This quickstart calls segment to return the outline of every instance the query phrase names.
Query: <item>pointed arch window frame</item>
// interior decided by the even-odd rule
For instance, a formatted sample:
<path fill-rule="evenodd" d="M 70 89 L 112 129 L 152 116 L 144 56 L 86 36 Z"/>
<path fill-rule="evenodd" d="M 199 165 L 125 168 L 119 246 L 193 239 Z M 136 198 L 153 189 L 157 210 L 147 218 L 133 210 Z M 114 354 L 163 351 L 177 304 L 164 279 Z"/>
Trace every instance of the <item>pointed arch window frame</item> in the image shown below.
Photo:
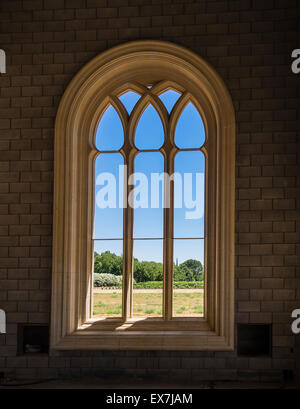
<path fill-rule="evenodd" d="M 234 230 L 235 120 L 231 98 L 224 84 L 216 72 L 200 57 L 180 46 L 158 41 L 144 41 L 128 43 L 108 50 L 87 64 L 75 77 L 65 92 L 58 111 L 55 129 L 55 156 L 53 260 L 51 323 L 51 349 L 174 349 L 231 350 L 234 345 Z M 206 248 L 205 252 L 206 282 L 206 318 L 195 323 L 186 319 L 181 323 L 171 319 L 172 292 L 171 276 L 173 257 L 172 205 L 165 210 L 164 243 L 164 269 L 165 279 L 164 304 L 165 322 L 146 325 L 131 318 L 131 303 L 132 273 L 132 246 L 126 246 L 124 255 L 125 277 L 123 287 L 123 323 L 118 326 L 104 328 L 101 322 L 91 319 L 92 298 L 91 294 L 93 251 L 92 238 L 94 161 L 95 155 L 94 139 L 99 119 L 107 106 L 111 103 L 119 114 L 125 131 L 123 148 L 127 155 L 135 155 L 133 136 L 141 112 L 137 107 L 145 107 L 150 103 L 156 108 L 164 126 L 165 134 L 174 137 L 177 120 L 188 99 L 192 101 L 202 117 L 206 132 L 209 157 L 206 175 L 210 182 L 206 198 Z M 170 117 L 161 100 L 153 94 L 165 91 L 168 87 L 177 89 L 183 94 L 175 105 Z M 133 110 L 130 117 L 117 96 L 129 89 L 143 94 Z M 172 175 L 172 163 L 176 150 L 168 138 L 164 143 L 166 170 Z M 124 212 L 124 239 L 132 241 L 132 208 Z M 128 175 L 133 172 L 131 159 L 127 165 Z M 151 89 L 146 88 L 148 83 L 155 84 Z"/>
<path fill-rule="evenodd" d="M 122 311 L 122 318 L 124 322 L 134 318 L 133 313 L 133 253 L 134 241 L 141 238 L 134 238 L 134 216 L 135 210 L 129 207 L 127 203 L 127 198 L 134 187 L 128 184 L 129 176 L 135 172 L 135 159 L 139 153 L 155 152 L 163 154 L 164 160 L 164 172 L 170 176 L 175 173 L 175 158 L 178 152 L 201 152 L 207 157 L 207 150 L 206 141 L 198 148 L 179 148 L 175 142 L 175 135 L 178 122 L 187 105 L 191 102 L 197 111 L 201 109 L 195 98 L 176 83 L 168 81 L 160 81 L 148 90 L 147 85 L 127 83 L 125 92 L 118 89 L 113 91 L 105 100 L 106 104 L 96 126 L 96 134 L 107 109 L 112 106 L 119 116 L 123 127 L 124 143 L 119 149 L 103 150 L 98 147 L 95 138 L 93 142 L 93 149 L 91 153 L 93 162 L 100 154 L 113 153 L 117 152 L 122 155 L 127 172 L 124 178 L 125 189 L 124 202 L 123 222 L 124 227 L 122 239 L 119 237 L 115 240 L 123 240 L 123 254 L 128 255 L 124 257 L 123 268 Z M 174 256 L 171 265 L 168 261 L 168 254 L 173 254 L 174 240 L 174 184 L 171 180 L 168 200 L 164 199 L 164 202 L 168 201 L 168 205 L 164 210 L 163 237 L 163 264 L 164 268 L 163 293 L 163 318 L 167 320 L 176 319 L 173 313 L 173 274 Z M 137 129 L 145 111 L 149 106 L 153 107 L 160 119 L 163 130 L 163 141 L 160 147 L 146 148 L 138 148 L 136 142 Z M 169 113 L 158 95 L 170 89 L 180 89 L 180 96 Z M 134 89 L 140 94 L 140 98 L 129 114 L 119 97 Z M 198 320 L 198 326 L 196 319 L 192 319 L 193 327 L 203 326 L 203 321 Z M 150 236 L 144 239 L 151 240 Z M 205 293 L 204 299 L 208 298 Z M 165 192 L 167 187 L 165 184 Z"/>

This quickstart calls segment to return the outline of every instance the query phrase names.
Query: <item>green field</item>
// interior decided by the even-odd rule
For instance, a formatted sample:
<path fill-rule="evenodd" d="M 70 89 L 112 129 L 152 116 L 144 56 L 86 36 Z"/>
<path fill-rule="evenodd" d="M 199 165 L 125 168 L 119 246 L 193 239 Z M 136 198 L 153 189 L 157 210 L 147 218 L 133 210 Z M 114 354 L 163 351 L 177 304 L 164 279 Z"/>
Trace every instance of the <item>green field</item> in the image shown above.
<path fill-rule="evenodd" d="M 199 316 L 203 316 L 203 290 L 199 289 L 193 289 L 189 290 L 175 290 L 173 298 L 173 311 L 174 316 L 184 317 Z M 135 317 L 158 317 L 162 316 L 162 291 L 158 290 L 140 290 L 138 291 L 134 291 L 133 300 L 133 312 Z M 93 312 L 94 316 L 109 317 L 118 317 L 122 315 L 122 296 L 121 291 L 115 290 L 108 291 L 106 290 L 99 290 L 94 292 L 94 300 Z"/>

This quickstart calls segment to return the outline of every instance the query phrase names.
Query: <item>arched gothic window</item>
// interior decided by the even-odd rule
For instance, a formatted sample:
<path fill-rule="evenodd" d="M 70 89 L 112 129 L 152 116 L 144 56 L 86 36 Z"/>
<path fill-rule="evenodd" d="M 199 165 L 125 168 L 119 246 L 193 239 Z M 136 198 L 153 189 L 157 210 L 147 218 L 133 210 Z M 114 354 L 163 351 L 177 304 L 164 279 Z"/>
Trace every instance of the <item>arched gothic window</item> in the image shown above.
<path fill-rule="evenodd" d="M 225 350 L 233 348 L 234 304 L 234 196 L 235 130 L 234 111 L 228 91 L 217 73 L 202 59 L 188 50 L 170 43 L 155 41 L 142 41 L 122 45 L 107 51 L 94 59 L 77 74 L 63 96 L 57 116 L 55 134 L 55 184 L 51 348 L 56 349 L 195 349 Z M 93 293 L 95 258 L 109 253 L 109 263 L 113 254 L 114 271 L 119 281 L 115 286 L 122 289 L 122 300 L 108 312 L 101 310 L 101 293 L 97 305 Z M 189 308 L 179 302 L 175 284 L 179 277 L 187 278 L 191 271 L 195 271 L 195 281 L 204 281 L 202 304 L 195 309 L 200 298 L 194 299 Z M 156 281 L 163 283 L 155 293 L 157 299 L 153 307 L 149 298 L 144 312 L 137 286 L 147 268 L 138 270 L 139 263 L 155 262 L 148 272 L 151 278 L 156 270 Z M 149 182 L 153 173 L 157 175 L 153 196 Z M 110 265 L 103 256 L 99 263 Z M 117 206 L 102 206 L 107 201 Z"/>
<path fill-rule="evenodd" d="M 178 84 L 162 81 L 151 85 L 134 83 L 126 85 L 126 89 L 113 91 L 109 98 L 109 103 L 101 115 L 95 138 L 95 196 L 94 231 L 95 273 L 99 280 L 99 287 L 107 279 L 110 286 L 101 290 L 95 289 L 94 300 L 94 315 L 111 318 L 160 317 L 168 320 L 177 317 L 202 317 L 204 312 L 205 224 L 205 190 L 206 132 L 195 98 Z M 135 290 L 135 280 L 139 282 L 137 288 L 150 288 L 150 292 Z M 119 285 L 112 291 L 115 277 L 119 280 Z M 127 260 L 123 259 L 123 254 L 130 254 Z M 112 273 L 113 277 L 108 277 L 106 273 Z M 121 287 L 123 281 L 123 298 Z"/>

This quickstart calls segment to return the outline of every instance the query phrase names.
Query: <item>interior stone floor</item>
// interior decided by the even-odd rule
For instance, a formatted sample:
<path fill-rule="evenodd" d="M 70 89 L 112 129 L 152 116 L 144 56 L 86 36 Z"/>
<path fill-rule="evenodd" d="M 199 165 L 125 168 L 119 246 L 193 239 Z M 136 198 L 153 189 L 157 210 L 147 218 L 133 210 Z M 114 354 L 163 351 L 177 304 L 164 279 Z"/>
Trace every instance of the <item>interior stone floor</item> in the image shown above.
<path fill-rule="evenodd" d="M 185 389 L 300 389 L 300 383 L 296 382 L 280 383 L 252 382 L 225 382 L 221 381 L 217 382 L 207 382 L 191 384 L 164 382 L 146 382 L 143 380 L 136 380 L 133 382 L 126 382 L 122 379 L 107 380 L 99 379 L 78 379 L 74 380 L 61 380 L 35 381 L 11 381 L 4 384 L 0 385 L 0 389 L 109 389 L 168 389 L 172 390 Z"/>

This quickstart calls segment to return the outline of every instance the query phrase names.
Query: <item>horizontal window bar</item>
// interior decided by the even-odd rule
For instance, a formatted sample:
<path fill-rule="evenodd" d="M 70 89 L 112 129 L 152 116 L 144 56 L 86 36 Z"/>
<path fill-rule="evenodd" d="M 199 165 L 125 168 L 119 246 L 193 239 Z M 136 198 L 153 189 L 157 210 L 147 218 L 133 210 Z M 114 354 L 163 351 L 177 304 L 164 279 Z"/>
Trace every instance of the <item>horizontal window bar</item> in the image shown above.
<path fill-rule="evenodd" d="M 114 153 L 113 154 L 117 153 L 121 153 L 121 150 L 108 150 L 110 151 L 98 150 L 97 148 L 97 151 L 101 154 L 110 154 Z"/>
<path fill-rule="evenodd" d="M 204 237 L 176 237 L 171 239 L 175 240 L 203 240 L 206 238 Z M 124 239 L 122 238 L 104 238 L 98 239 L 94 238 L 91 240 L 96 241 L 120 241 Z M 165 237 L 155 238 L 134 238 L 133 236 L 132 240 L 163 240 L 164 238 Z"/>
<path fill-rule="evenodd" d="M 141 152 L 159 152 L 163 151 L 164 144 L 161 148 L 157 149 L 139 149 L 135 147 L 132 147 L 132 149 L 135 149 L 138 153 Z M 179 151 L 187 151 L 185 152 L 192 151 L 202 151 L 203 145 L 199 148 L 179 148 L 175 145 L 173 146 Z M 104 154 L 109 153 L 109 154 L 114 153 L 122 153 L 122 148 L 118 150 L 107 150 L 109 151 L 101 150 L 97 149 L 97 150 L 100 154 Z"/>
<path fill-rule="evenodd" d="M 173 238 L 173 240 L 203 240 L 206 238 L 204 237 L 177 237 Z"/>
<path fill-rule="evenodd" d="M 131 239 L 136 241 L 139 240 L 161 240 L 165 239 L 162 237 L 160 238 L 133 238 Z"/>
<path fill-rule="evenodd" d="M 104 238 L 98 239 L 94 238 L 91 240 L 96 241 L 121 241 L 124 239 L 122 238 Z"/>

